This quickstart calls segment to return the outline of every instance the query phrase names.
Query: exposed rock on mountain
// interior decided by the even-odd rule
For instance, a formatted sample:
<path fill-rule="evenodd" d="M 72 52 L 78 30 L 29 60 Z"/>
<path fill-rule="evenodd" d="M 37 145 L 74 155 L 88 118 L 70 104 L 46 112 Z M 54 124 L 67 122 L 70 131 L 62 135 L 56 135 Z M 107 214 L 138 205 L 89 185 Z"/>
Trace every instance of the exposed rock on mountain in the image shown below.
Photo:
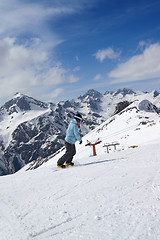
<path fill-rule="evenodd" d="M 116 114 L 120 112 L 124 109 L 130 105 L 131 104 L 127 101 L 122 101 L 124 102 L 120 102 L 116 105 L 114 114 Z"/>

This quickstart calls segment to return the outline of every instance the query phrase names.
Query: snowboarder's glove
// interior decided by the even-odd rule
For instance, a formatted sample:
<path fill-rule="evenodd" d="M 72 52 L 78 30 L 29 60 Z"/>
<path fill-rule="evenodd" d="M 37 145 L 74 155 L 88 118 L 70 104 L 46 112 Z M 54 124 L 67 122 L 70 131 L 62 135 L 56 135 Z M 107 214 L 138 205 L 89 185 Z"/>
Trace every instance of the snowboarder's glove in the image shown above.
<path fill-rule="evenodd" d="M 81 144 L 82 144 L 82 140 L 78 143 Z"/>

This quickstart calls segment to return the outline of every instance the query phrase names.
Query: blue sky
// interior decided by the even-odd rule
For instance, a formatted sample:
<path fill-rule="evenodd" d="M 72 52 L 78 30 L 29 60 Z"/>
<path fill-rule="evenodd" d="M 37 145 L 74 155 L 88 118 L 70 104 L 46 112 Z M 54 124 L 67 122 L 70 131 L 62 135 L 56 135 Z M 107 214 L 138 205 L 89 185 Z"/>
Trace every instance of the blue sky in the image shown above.
<path fill-rule="evenodd" d="M 12 98 L 16 92 L 20 92 L 42 100 L 55 102 L 73 98 L 85 93 L 88 90 L 92 88 L 103 93 L 108 90 L 115 90 L 126 87 L 135 90 L 151 91 L 155 89 L 160 91 L 160 1 L 156 0 L 143 0 L 135 1 L 127 0 L 125 1 L 117 0 L 36 0 L 1 0 L 0 5 L 0 20 L 1 24 L 0 33 L 0 82 L 1 86 L 0 91 L 1 98 L 0 103 Z"/>

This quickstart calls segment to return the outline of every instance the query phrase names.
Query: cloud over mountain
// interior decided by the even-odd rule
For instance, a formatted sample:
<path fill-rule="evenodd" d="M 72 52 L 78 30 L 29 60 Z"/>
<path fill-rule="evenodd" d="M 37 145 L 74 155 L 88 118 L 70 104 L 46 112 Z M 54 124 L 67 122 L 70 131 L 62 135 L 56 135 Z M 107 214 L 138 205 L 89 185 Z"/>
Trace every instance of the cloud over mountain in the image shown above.
<path fill-rule="evenodd" d="M 118 67 L 113 70 L 109 72 L 108 76 L 113 79 L 112 83 L 137 81 L 149 79 L 155 79 L 160 78 L 160 46 L 159 42 L 154 44 L 149 45 L 151 46 L 146 47 L 142 54 L 136 55 L 132 57 L 127 61 L 124 63 L 118 65 Z"/>

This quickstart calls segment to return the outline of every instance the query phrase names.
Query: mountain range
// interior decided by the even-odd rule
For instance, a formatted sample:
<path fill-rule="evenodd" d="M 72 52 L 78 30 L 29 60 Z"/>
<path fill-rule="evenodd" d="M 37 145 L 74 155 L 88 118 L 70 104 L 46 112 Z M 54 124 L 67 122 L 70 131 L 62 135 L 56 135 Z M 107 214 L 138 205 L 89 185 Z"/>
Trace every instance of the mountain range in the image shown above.
<path fill-rule="evenodd" d="M 81 135 L 84 136 L 89 132 L 102 124 L 107 120 L 118 114 L 122 113 L 124 109 L 128 109 L 130 105 L 139 100 L 139 107 L 148 111 L 159 113 L 160 111 L 160 94 L 155 90 L 149 93 L 146 92 L 134 91 L 130 89 L 120 89 L 114 92 L 107 91 L 103 94 L 92 89 L 83 95 L 71 100 L 63 101 L 56 103 L 45 103 L 28 96 L 18 93 L 9 101 L 4 104 L 0 109 L 0 175 L 2 175 L 14 173 L 30 162 L 35 163 L 40 162 L 53 156 L 63 146 L 66 129 L 70 121 L 78 111 L 83 117 L 83 121 L 81 125 Z"/>

